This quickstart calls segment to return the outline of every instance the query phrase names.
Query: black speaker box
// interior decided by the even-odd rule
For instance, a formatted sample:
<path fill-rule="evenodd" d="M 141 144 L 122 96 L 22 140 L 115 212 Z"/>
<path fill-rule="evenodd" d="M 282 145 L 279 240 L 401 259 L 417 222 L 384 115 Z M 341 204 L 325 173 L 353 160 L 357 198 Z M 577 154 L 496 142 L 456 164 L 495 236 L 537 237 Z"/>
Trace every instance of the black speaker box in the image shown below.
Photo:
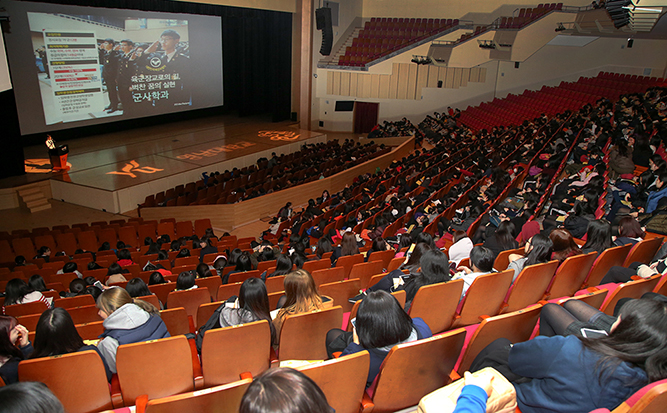
<path fill-rule="evenodd" d="M 322 30 L 322 42 L 320 50 L 320 54 L 326 56 L 330 55 L 333 44 L 333 34 L 332 21 L 331 8 L 320 8 L 316 10 L 316 26 L 318 30 Z"/>

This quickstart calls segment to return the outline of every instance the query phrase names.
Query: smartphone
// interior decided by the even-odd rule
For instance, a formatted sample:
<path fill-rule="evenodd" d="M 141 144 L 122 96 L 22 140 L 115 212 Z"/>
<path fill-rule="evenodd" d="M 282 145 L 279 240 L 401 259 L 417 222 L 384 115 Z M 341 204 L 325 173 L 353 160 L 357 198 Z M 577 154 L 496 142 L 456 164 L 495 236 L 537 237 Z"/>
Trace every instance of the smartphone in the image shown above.
<path fill-rule="evenodd" d="M 586 328 L 581 328 L 581 333 L 584 338 L 595 338 L 604 337 L 608 335 L 604 330 L 598 330 Z"/>
<path fill-rule="evenodd" d="M 350 321 L 353 327 L 356 328 L 356 316 L 354 319 L 353 317 Z"/>
<path fill-rule="evenodd" d="M 99 289 L 102 290 L 104 290 L 104 288 L 101 282 L 99 281 L 100 280 L 96 281 L 93 285 Z"/>

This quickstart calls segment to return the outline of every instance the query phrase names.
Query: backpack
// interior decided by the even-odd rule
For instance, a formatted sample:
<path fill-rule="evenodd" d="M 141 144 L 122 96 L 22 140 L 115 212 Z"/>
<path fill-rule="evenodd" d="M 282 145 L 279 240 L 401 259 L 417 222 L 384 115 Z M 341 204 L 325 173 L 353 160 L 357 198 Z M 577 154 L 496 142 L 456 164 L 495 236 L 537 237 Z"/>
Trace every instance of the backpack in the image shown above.
<path fill-rule="evenodd" d="M 220 328 L 221 326 L 219 320 L 221 311 L 225 307 L 226 303 L 219 306 L 205 324 L 201 327 L 197 333 L 195 340 L 196 347 L 199 354 L 201 355 L 201 351 L 204 335 L 206 331 L 213 329 Z"/>

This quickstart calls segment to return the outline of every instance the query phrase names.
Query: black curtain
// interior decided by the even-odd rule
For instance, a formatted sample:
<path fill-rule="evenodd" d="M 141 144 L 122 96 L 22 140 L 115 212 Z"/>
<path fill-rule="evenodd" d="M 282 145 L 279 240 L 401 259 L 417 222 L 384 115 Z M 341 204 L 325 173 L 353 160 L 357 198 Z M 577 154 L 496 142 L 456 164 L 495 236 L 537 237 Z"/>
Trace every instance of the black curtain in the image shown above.
<path fill-rule="evenodd" d="M 289 119 L 291 111 L 291 63 L 292 13 L 235 7 L 210 5 L 168 0 L 41 0 L 38 2 L 47 3 L 164 12 L 196 14 L 221 16 L 222 24 L 224 106 L 116 122 L 112 125 L 114 130 L 123 130 L 232 112 L 236 112 L 240 116 L 267 115 L 275 122 Z M 52 134 L 57 141 L 59 137 L 70 139 L 109 132 L 109 124 L 56 131 Z M 21 138 L 25 146 L 40 143 L 45 134 L 27 135 Z"/>
<path fill-rule="evenodd" d="M 18 121 L 18 117 L 14 95 L 14 91 L 11 89 L 0 93 L 0 111 L 3 115 L 2 130 L 2 145 L 0 148 L 0 170 L 2 170 L 1 177 L 15 176 L 24 174 L 24 156 Z"/>

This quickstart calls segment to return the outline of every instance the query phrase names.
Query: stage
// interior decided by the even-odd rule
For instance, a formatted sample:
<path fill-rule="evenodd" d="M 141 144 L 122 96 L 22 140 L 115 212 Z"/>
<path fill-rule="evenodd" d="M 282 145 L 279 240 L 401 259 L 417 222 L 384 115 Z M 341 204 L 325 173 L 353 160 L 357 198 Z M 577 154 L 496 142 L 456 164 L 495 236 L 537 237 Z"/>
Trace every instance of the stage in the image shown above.
<path fill-rule="evenodd" d="M 51 172 L 46 164 L 47 148 L 42 145 L 24 148 L 26 163 L 30 165 L 33 172 L 20 177 L 6 178 L 0 181 L 0 186 L 4 199 L 0 203 L 3 209 L 19 206 L 19 189 L 29 187 L 41 187 L 47 197 L 112 213 L 121 213 L 133 210 L 149 195 L 183 184 L 202 179 L 202 172 L 223 171 L 255 164 L 257 159 L 263 157 L 270 158 L 273 151 L 278 155 L 297 151 L 304 143 L 315 143 L 327 141 L 327 134 L 298 129 L 289 122 L 274 123 L 255 118 L 244 118 L 228 115 L 110 133 L 88 138 L 56 142 L 69 145 L 68 163 L 72 166 L 67 172 Z"/>

